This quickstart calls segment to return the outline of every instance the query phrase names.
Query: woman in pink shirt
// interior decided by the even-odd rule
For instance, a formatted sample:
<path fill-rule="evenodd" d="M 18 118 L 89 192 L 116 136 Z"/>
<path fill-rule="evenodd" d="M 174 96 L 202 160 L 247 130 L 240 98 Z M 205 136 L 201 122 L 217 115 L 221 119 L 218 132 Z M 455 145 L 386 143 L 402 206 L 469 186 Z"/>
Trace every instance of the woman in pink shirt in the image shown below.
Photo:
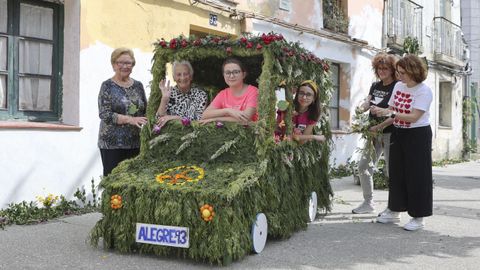
<path fill-rule="evenodd" d="M 206 123 L 214 121 L 222 121 L 237 122 L 245 124 L 250 121 L 257 121 L 258 117 L 256 108 L 257 104 L 258 89 L 254 86 L 243 83 L 247 74 L 243 65 L 238 59 L 232 58 L 227 58 L 223 64 L 222 69 L 225 81 L 229 87 L 219 92 L 212 102 L 203 113 L 201 123 Z"/>

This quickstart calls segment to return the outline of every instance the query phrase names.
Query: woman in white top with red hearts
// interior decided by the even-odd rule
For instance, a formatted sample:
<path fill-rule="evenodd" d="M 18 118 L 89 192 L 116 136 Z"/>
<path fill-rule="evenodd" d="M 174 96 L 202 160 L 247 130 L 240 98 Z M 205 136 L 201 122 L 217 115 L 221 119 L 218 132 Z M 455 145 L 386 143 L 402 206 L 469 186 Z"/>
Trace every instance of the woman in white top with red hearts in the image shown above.
<path fill-rule="evenodd" d="M 407 55 L 397 62 L 396 66 L 398 78 L 402 81 L 395 85 L 389 104 L 389 109 L 375 107 L 370 110 L 378 115 L 388 115 L 396 128 L 391 137 L 389 171 L 389 190 L 388 211 L 381 214 L 376 221 L 380 223 L 395 223 L 400 221 L 400 212 L 406 211 L 413 218 L 404 226 L 404 230 L 413 231 L 423 228 L 425 224 L 423 218 L 432 215 L 433 188 L 432 183 L 432 159 L 431 155 L 432 143 L 432 133 L 430 125 L 430 116 L 429 112 L 432 99 L 432 90 L 423 82 L 427 76 L 427 68 L 424 62 L 416 55 Z"/>

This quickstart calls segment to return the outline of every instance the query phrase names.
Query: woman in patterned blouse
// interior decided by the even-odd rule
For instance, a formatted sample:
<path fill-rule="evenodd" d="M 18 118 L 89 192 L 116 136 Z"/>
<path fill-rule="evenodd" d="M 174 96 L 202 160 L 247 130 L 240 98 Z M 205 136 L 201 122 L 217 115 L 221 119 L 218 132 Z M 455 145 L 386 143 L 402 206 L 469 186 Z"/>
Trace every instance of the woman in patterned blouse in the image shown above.
<path fill-rule="evenodd" d="M 159 86 L 162 93 L 161 102 L 156 114 L 158 119 L 157 123 L 159 127 L 161 127 L 170 120 L 186 118 L 190 120 L 199 120 L 202 116 L 207 104 L 207 94 L 201 89 L 194 87 L 191 85 L 193 77 L 193 69 L 189 61 L 175 61 L 173 64 L 173 77 L 176 83 L 175 87 L 170 86 L 170 82 L 160 81 Z"/>
<path fill-rule="evenodd" d="M 98 140 L 98 146 L 100 150 L 103 166 L 103 175 L 106 176 L 123 160 L 134 157 L 139 154 L 140 144 L 140 128 L 148 121 L 145 116 L 147 101 L 142 83 L 129 77 L 135 62 L 133 51 L 127 48 L 118 48 L 113 51 L 111 55 L 111 63 L 115 73 L 113 77 L 107 80 L 102 83 L 98 98 L 100 125 Z"/>

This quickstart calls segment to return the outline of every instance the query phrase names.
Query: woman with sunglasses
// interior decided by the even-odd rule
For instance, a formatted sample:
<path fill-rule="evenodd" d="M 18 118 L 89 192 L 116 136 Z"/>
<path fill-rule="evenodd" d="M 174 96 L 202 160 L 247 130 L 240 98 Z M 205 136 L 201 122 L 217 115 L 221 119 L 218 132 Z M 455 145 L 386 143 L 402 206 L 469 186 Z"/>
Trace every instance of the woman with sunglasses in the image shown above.
<path fill-rule="evenodd" d="M 254 86 L 243 83 L 247 74 L 242 62 L 235 58 L 227 58 L 223 64 L 222 69 L 223 75 L 226 83 L 229 87 L 219 92 L 211 103 L 203 113 L 201 123 L 206 123 L 214 121 L 218 121 L 237 122 L 245 124 L 251 121 L 257 121 L 258 117 L 256 107 L 257 109 L 257 103 L 258 89 Z"/>

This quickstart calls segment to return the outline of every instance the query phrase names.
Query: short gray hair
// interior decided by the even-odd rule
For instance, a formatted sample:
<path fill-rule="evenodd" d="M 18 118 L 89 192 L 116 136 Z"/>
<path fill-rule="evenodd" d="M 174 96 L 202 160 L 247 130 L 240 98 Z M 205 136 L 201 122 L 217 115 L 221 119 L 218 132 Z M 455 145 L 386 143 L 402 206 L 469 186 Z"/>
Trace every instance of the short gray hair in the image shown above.
<path fill-rule="evenodd" d="M 175 72 L 175 70 L 177 66 L 182 65 L 186 65 L 188 68 L 191 76 L 193 77 L 194 71 L 192 66 L 190 62 L 186 60 L 178 60 L 180 61 L 175 61 L 173 62 L 173 66 L 172 70 L 174 74 Z"/>

